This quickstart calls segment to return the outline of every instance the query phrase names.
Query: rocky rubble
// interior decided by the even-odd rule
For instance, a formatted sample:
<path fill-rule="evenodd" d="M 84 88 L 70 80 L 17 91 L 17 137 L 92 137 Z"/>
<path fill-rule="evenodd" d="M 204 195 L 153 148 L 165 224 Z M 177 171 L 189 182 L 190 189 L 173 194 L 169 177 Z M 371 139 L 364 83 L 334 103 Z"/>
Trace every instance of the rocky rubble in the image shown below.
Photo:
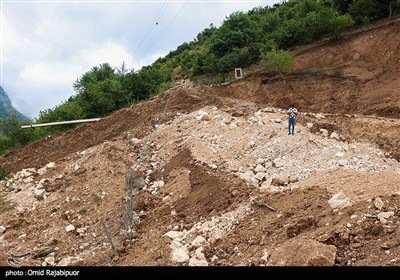
<path fill-rule="evenodd" d="M 343 168 L 357 172 L 374 172 L 387 171 L 400 172 L 399 164 L 394 160 L 385 157 L 382 151 L 368 144 L 342 142 L 337 133 L 316 135 L 310 132 L 307 127 L 297 124 L 295 135 L 286 135 L 286 122 L 276 122 L 282 115 L 282 110 L 269 108 L 260 109 L 251 116 L 235 117 L 215 107 L 206 107 L 196 112 L 178 117 L 170 123 L 159 128 L 155 144 L 158 148 L 157 161 L 150 163 L 154 166 L 163 166 L 182 148 L 189 148 L 197 161 L 206 164 L 213 170 L 217 169 L 223 172 L 232 172 L 247 183 L 264 191 L 278 191 L 288 188 L 296 187 L 294 183 L 311 175 L 336 169 Z M 209 116 L 206 121 L 198 118 L 203 115 Z M 155 140 L 148 136 L 147 141 Z M 178 131 L 172 135 L 170 131 Z M 152 187 L 154 191 L 159 187 Z M 240 154 L 236 151 L 244 151 Z"/>
<path fill-rule="evenodd" d="M 200 266 L 232 264 L 283 265 L 350 265 L 366 259 L 362 250 L 374 246 L 376 254 L 397 254 L 398 247 L 399 209 L 396 203 L 388 201 L 387 195 L 395 200 L 400 190 L 400 165 L 372 144 L 348 141 L 338 132 L 321 129 L 313 133 L 313 123 L 296 124 L 296 135 L 287 135 L 285 110 L 266 107 L 254 109 L 242 105 L 248 114 L 235 114 L 235 106 L 229 108 L 205 107 L 190 113 L 177 113 L 168 121 L 154 125 L 148 135 L 140 139 L 130 132 L 113 141 L 109 141 L 73 154 L 59 162 L 47 164 L 43 167 L 23 169 L 15 174 L 2 187 L 6 200 L 15 203 L 14 216 L 0 226 L 0 236 L 15 251 L 22 252 L 30 248 L 48 246 L 53 250 L 29 262 L 36 265 L 85 265 L 102 262 L 126 264 L 136 258 L 123 258 L 127 254 L 138 254 L 150 264 L 160 259 L 162 264 Z M 191 218 L 178 206 L 183 203 L 188 206 L 201 202 L 200 208 L 209 206 L 215 196 L 214 181 L 207 181 L 208 193 L 198 193 L 202 200 L 188 197 L 199 188 L 196 176 L 211 176 L 236 179 L 250 189 L 232 187 L 232 179 L 225 181 L 222 185 L 223 200 L 216 202 L 219 213 L 210 212 Z M 302 208 L 296 209 L 275 204 L 275 195 L 284 195 L 289 202 L 302 192 L 311 189 L 316 191 L 313 203 L 299 202 Z M 172 160 L 184 150 L 189 152 L 191 166 L 183 166 L 166 172 Z M 251 231 L 262 230 L 251 238 L 233 241 L 244 229 L 245 223 Z M 26 229 L 20 226 L 28 223 L 22 217 L 34 212 L 39 214 Z M 133 189 L 127 189 L 126 180 L 127 173 L 134 176 Z M 260 199 L 269 199 L 274 207 L 262 207 L 265 203 L 254 203 Z M 106 231 L 112 232 L 116 248 L 111 248 Z M 379 236 L 379 251 L 370 240 Z M 127 206 L 132 199 L 136 208 L 128 213 Z M 193 166 L 202 166 L 202 175 L 193 171 Z M 131 173 L 139 163 L 141 168 L 136 175 Z M 325 114 L 319 114 L 311 117 L 322 120 Z M 304 213 L 313 210 L 311 217 Z M 105 250 L 112 256 L 104 257 Z M 105 220 L 106 230 L 101 225 Z M 96 262 L 90 262 L 95 255 Z"/>

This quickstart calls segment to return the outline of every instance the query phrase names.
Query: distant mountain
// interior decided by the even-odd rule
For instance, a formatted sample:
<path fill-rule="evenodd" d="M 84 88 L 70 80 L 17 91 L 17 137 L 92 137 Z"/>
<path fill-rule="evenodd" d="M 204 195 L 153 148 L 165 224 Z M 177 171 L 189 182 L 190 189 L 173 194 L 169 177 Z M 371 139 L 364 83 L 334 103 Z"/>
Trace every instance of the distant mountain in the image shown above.
<path fill-rule="evenodd" d="M 0 118 L 6 117 L 10 116 L 13 112 L 16 112 L 20 120 L 27 120 L 28 118 L 13 107 L 11 101 L 8 96 L 7 92 L 0 86 Z"/>

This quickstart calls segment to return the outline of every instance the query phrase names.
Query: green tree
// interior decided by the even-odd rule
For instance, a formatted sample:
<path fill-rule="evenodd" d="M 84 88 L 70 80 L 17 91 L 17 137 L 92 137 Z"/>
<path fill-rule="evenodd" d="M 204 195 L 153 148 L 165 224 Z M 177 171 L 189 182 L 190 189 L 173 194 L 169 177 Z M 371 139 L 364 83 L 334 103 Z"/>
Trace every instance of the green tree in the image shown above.
<path fill-rule="evenodd" d="M 265 66 L 270 70 L 278 74 L 279 77 L 283 77 L 284 73 L 288 71 L 292 66 L 294 62 L 294 54 L 289 51 L 281 50 L 277 50 L 275 49 L 271 51 L 263 54 L 262 55 L 262 61 Z"/>
<path fill-rule="evenodd" d="M 218 60 L 217 65 L 219 72 L 226 73 L 233 70 L 235 68 L 239 67 L 241 68 L 249 66 L 259 60 L 260 53 L 260 49 L 264 46 L 260 43 L 254 43 L 249 45 L 249 47 L 237 48 L 230 52 L 225 55 Z"/>
<path fill-rule="evenodd" d="M 196 38 L 196 42 L 201 43 L 206 43 L 212 35 L 217 29 L 211 22 L 210 27 L 203 30 L 203 31 L 198 34 Z"/>
<path fill-rule="evenodd" d="M 19 119 L 18 114 L 14 112 L 8 117 L 4 118 L 0 118 L 0 134 L 2 138 L 0 143 L 5 146 L 0 147 L 0 151 L 6 152 L 9 149 L 18 148 L 27 144 L 33 140 L 33 136 L 32 132 L 28 129 L 21 129 L 23 122 Z"/>
<path fill-rule="evenodd" d="M 343 31 L 350 27 L 354 25 L 354 22 L 350 15 L 346 13 L 345 15 L 340 15 L 342 16 L 334 17 L 331 21 L 330 39 L 336 39 L 340 38 Z"/>
<path fill-rule="evenodd" d="M 344 14 L 347 12 L 349 5 L 355 0 L 333 0 L 333 7 L 339 11 L 339 13 Z"/>
<path fill-rule="evenodd" d="M 246 47 L 249 43 L 261 41 L 260 34 L 260 28 L 255 22 L 251 21 L 250 17 L 246 14 L 241 12 L 237 12 L 232 14 L 226 19 L 221 27 L 213 33 L 210 39 L 210 51 L 219 57 L 221 57 L 232 51 L 233 49 Z"/>
<path fill-rule="evenodd" d="M 348 12 L 357 24 L 363 24 L 385 17 L 389 15 L 389 8 L 391 1 L 389 0 L 355 0 L 348 6 Z"/>
<path fill-rule="evenodd" d="M 77 103 L 82 110 L 85 117 L 99 117 L 104 116 L 121 107 L 128 104 L 129 98 L 127 91 L 122 88 L 122 77 L 126 77 L 125 70 L 121 75 L 121 71 L 119 71 L 120 75 L 118 75 L 112 67 L 107 62 L 99 66 L 95 66 L 88 72 L 83 75 L 75 82 L 73 86 L 77 94 L 75 99 Z"/>

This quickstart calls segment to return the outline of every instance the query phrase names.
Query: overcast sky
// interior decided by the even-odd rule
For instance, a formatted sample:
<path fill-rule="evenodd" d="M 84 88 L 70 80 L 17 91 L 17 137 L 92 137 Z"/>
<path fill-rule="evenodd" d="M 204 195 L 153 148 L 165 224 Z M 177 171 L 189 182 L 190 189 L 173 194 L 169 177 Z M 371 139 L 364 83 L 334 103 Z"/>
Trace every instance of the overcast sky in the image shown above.
<path fill-rule="evenodd" d="M 248 11 L 255 7 L 271 5 L 283 1 L 257 1 L 253 0 L 231 1 L 197 1 L 193 0 L 181 1 L 76 1 L 72 0 L 60 1 L 34 1 L 0 0 L 1 14 L 0 84 L 7 92 L 15 108 L 30 118 L 37 118 L 40 110 L 53 108 L 75 93 L 72 87 L 73 82 L 94 66 L 108 62 L 111 66 L 118 67 L 125 61 L 127 68 L 137 70 L 174 50 L 182 43 L 192 41 L 197 35 L 212 23 L 218 27 L 227 16 L 236 11 Z"/>

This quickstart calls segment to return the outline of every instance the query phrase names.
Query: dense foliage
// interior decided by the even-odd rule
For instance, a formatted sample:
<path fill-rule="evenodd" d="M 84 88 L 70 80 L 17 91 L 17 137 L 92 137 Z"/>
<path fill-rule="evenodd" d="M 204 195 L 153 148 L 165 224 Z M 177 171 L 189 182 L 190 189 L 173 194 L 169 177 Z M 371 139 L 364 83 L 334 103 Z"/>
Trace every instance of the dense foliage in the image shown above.
<path fill-rule="evenodd" d="M 264 54 L 262 54 L 262 61 L 267 68 L 268 69 L 278 74 L 279 77 L 283 77 L 283 74 L 291 68 L 294 62 L 294 58 L 292 53 L 288 51 L 282 50 L 278 50 L 274 49 Z"/>
<path fill-rule="evenodd" d="M 138 71 L 128 70 L 124 64 L 117 70 L 106 63 L 96 66 L 76 80 L 73 86 L 76 94 L 54 108 L 42 111 L 36 122 L 41 123 L 105 116 L 121 108 L 151 97 L 169 88 L 175 79 L 188 77 L 194 79 L 204 76 L 217 83 L 224 81 L 228 73 L 237 67 L 245 67 L 258 62 L 262 59 L 271 70 L 281 74 L 289 69 L 292 62 L 291 53 L 285 50 L 293 46 L 312 43 L 323 38 L 336 39 L 340 38 L 343 31 L 354 25 L 362 25 L 400 13 L 400 0 L 289 0 L 273 6 L 257 7 L 246 13 L 238 12 L 229 15 L 219 28 L 211 25 L 200 33 L 193 41 L 184 43 L 164 57 L 160 58 L 151 65 L 144 67 Z M 3 134 L 0 138 L 0 152 L 3 153 L 11 149 L 35 140 L 45 135 L 62 131 L 74 126 L 57 126 L 23 132 L 6 128 L 12 126 L 17 129 L 21 123 L 12 117 L 0 122 L 0 130 Z"/>

